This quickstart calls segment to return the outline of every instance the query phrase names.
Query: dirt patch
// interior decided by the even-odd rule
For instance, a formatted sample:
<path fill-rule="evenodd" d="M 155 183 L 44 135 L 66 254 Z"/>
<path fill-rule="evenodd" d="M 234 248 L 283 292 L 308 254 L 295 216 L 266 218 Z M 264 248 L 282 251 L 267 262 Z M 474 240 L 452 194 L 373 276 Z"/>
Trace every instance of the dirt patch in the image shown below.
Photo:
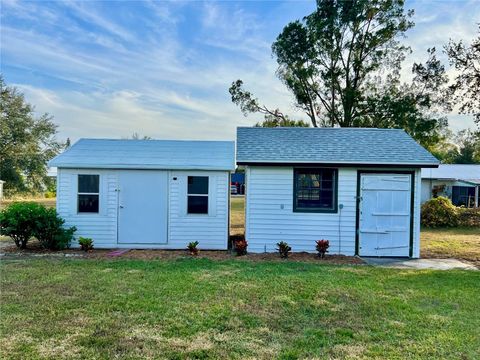
<path fill-rule="evenodd" d="M 363 264 L 364 262 L 360 258 L 338 255 L 331 255 L 327 256 L 323 259 L 319 259 L 315 254 L 303 252 L 292 253 L 288 259 L 281 259 L 277 253 L 272 253 L 248 254 L 244 256 L 235 256 L 231 251 L 207 251 L 209 250 L 200 251 L 197 256 L 192 256 L 185 250 L 131 250 L 118 258 L 141 259 L 149 260 L 152 259 L 169 259 L 192 258 L 216 260 L 225 260 L 252 261 L 276 261 L 283 262 L 288 261 L 326 263 L 331 264 Z M 96 251 L 88 254 L 89 257 L 94 256 Z"/>
<path fill-rule="evenodd" d="M 43 248 L 38 241 L 34 239 L 28 242 L 26 249 L 21 249 L 17 248 L 13 241 L 10 242 L 6 241 L 1 241 L 0 253 L 3 253 L 4 256 L 11 257 L 75 257 L 73 258 L 103 257 L 112 250 L 104 249 L 100 249 L 93 252 L 86 252 L 79 249 L 67 249 L 59 251 L 55 251 Z"/>
<path fill-rule="evenodd" d="M 230 251 L 215 251 L 201 250 L 195 258 L 202 259 L 219 260 L 257 261 L 300 262 L 312 262 L 326 264 L 361 264 L 365 263 L 359 258 L 339 255 L 328 255 L 322 260 L 315 254 L 303 252 L 295 252 L 290 254 L 288 259 L 281 259 L 277 253 L 270 253 L 248 254 L 244 256 L 236 256 Z M 39 242 L 34 240 L 29 243 L 27 249 L 18 249 L 13 243 L 4 246 L 1 250 L 7 257 L 61 257 L 84 258 L 94 258 L 92 259 L 111 258 L 107 255 L 113 251 L 110 249 L 94 249 L 93 251 L 87 252 L 77 249 L 68 249 L 60 251 L 55 251 L 44 249 L 40 246 Z M 139 259 L 148 260 L 161 259 L 172 260 L 184 258 L 192 258 L 188 251 L 184 250 L 131 250 L 114 258 L 131 259 Z"/>
<path fill-rule="evenodd" d="M 422 228 L 421 235 L 421 258 L 438 258 L 443 259 L 448 258 L 452 258 L 471 263 L 478 268 L 480 268 L 480 232 L 478 228 L 466 228 L 459 227 L 455 228 L 444 228 L 434 229 Z"/>

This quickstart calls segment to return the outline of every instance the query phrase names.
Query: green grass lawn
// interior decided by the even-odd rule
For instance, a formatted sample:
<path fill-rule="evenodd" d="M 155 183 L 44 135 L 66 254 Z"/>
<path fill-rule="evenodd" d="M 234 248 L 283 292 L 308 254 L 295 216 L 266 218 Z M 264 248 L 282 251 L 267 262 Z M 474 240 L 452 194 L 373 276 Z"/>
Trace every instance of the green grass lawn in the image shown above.
<path fill-rule="evenodd" d="M 56 199 L 54 198 L 21 198 L 17 199 L 4 199 L 0 201 L 0 210 L 5 207 L 6 207 L 12 203 L 18 201 L 30 201 L 38 203 L 43 205 L 47 207 L 55 207 L 56 205 Z"/>
<path fill-rule="evenodd" d="M 2 358 L 95 358 L 100 359 L 123 358 L 198 358 L 269 358 L 293 359 L 298 358 L 425 358 L 480 359 L 480 315 L 480 273 L 471 271 L 422 271 L 374 268 L 366 266 L 335 266 L 288 262 L 215 261 L 188 258 L 168 261 L 116 260 L 2 260 L 1 265 L 1 327 L 0 354 Z"/>
<path fill-rule="evenodd" d="M 244 233 L 245 218 L 244 209 L 245 201 L 244 197 L 232 197 L 230 204 L 230 235 L 237 235 Z"/>

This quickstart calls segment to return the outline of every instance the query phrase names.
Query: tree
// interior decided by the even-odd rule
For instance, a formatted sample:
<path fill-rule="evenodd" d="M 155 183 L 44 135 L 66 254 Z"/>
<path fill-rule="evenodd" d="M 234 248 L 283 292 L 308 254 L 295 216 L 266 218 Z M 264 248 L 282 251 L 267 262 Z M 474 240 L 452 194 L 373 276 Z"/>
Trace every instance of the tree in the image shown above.
<path fill-rule="evenodd" d="M 266 115 L 264 121 L 260 123 L 258 121 L 255 125 L 255 127 L 310 127 L 309 123 L 306 122 L 302 120 L 293 120 L 288 118 L 288 116 L 285 116 L 285 118 L 279 118 L 274 116 L 268 115 Z"/>
<path fill-rule="evenodd" d="M 126 139 L 137 140 L 151 140 L 153 139 L 149 136 L 142 136 L 140 135 L 136 132 L 134 132 L 130 138 L 126 138 Z"/>
<path fill-rule="evenodd" d="M 445 138 L 445 130 L 448 124 L 447 118 L 439 115 L 439 112 L 451 110 L 450 104 L 443 96 L 442 91 L 448 82 L 444 67 L 436 57 L 435 48 L 428 49 L 429 58 L 424 64 L 415 62 L 411 70 L 414 76 L 411 83 L 401 83 L 398 73 L 391 75 L 383 82 L 377 78 L 372 79 L 364 94 L 365 99 L 358 107 L 358 117 L 356 124 L 363 127 L 392 128 L 402 128 L 427 149 L 433 149 L 436 144 Z"/>
<path fill-rule="evenodd" d="M 239 106 L 245 117 L 250 113 L 260 113 L 264 115 L 266 121 L 268 117 L 278 119 L 278 121 L 286 121 L 287 117 L 281 112 L 277 109 L 273 110 L 268 109 L 265 105 L 260 105 L 258 99 L 254 97 L 252 93 L 243 89 L 243 81 L 239 79 L 233 83 L 229 89 L 229 93 L 231 94 L 231 98 L 232 102 Z"/>
<path fill-rule="evenodd" d="M 0 105 L 0 178 L 5 181 L 5 189 L 6 193 L 43 191 L 47 178 L 47 162 L 57 154 L 63 148 L 63 144 L 56 141 L 55 137 L 57 126 L 53 122 L 53 117 L 47 114 L 35 118 L 34 107 L 25 101 L 23 94 L 13 87 L 7 87 L 0 75 L 1 100 Z"/>
<path fill-rule="evenodd" d="M 441 158 L 442 162 L 453 164 L 480 164 L 480 131 L 475 132 L 470 129 L 466 129 L 458 132 L 454 135 L 450 133 L 447 140 L 441 144 L 438 148 L 436 155 Z"/>
<path fill-rule="evenodd" d="M 245 117 L 250 113 L 260 113 L 264 115 L 264 121 L 255 123 L 255 127 L 309 127 L 308 123 L 302 120 L 292 120 L 277 109 L 273 110 L 268 109 L 265 105 L 260 105 L 258 99 L 254 97 L 251 93 L 243 89 L 243 80 L 234 81 L 229 89 L 232 98 L 232 102 L 239 106 Z"/>
<path fill-rule="evenodd" d="M 414 25 L 409 19 L 412 15 L 412 11 L 404 12 L 404 0 L 357 0 L 353 1 L 331 0 L 317 0 L 317 10 L 300 21 L 292 22 L 285 27 L 272 46 L 273 53 L 276 57 L 279 67 L 276 73 L 294 95 L 297 107 L 303 110 L 311 120 L 313 126 L 355 126 L 358 115 L 358 106 L 363 100 L 363 91 L 369 76 L 379 71 L 398 68 L 407 48 L 401 45 L 397 39 Z M 255 111 L 255 106 L 245 110 Z"/>
<path fill-rule="evenodd" d="M 445 47 L 445 51 L 449 58 L 450 63 L 458 73 L 454 78 L 454 82 L 449 88 L 449 94 L 454 102 L 460 105 L 460 113 L 473 114 L 476 122 L 480 127 L 480 36 L 479 36 L 468 46 L 461 41 L 455 43 L 452 39 Z M 480 35 L 480 24 L 479 26 L 479 35 Z"/>
<path fill-rule="evenodd" d="M 447 119 L 439 115 L 439 110 L 450 109 L 442 93 L 448 81 L 444 66 L 437 60 L 434 48 L 428 50 L 429 57 L 426 63 L 415 63 L 412 70 L 415 79 L 410 83 L 401 83 L 400 78 L 401 63 L 409 49 L 398 41 L 414 24 L 410 20 L 413 10 L 404 11 L 404 0 L 318 0 L 316 10 L 301 21 L 292 22 L 285 27 L 271 47 L 279 65 L 277 75 L 294 95 L 296 106 L 304 111 L 314 126 L 402 128 L 428 149 L 442 139 L 442 133 L 447 125 Z M 240 106 L 243 113 L 258 112 L 285 119 L 286 115 L 277 109 L 273 111 L 262 105 L 251 93 L 244 89 L 242 81 L 237 79 L 229 89 L 233 102 Z"/>

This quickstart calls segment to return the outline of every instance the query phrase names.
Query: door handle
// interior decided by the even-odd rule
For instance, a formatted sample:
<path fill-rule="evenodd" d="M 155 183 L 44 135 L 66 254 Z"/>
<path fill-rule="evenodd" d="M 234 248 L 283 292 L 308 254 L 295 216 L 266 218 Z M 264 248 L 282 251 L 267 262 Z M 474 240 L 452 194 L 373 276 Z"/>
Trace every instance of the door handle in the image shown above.
<path fill-rule="evenodd" d="M 123 205 L 119 205 L 119 208 L 122 209 L 125 207 Z"/>

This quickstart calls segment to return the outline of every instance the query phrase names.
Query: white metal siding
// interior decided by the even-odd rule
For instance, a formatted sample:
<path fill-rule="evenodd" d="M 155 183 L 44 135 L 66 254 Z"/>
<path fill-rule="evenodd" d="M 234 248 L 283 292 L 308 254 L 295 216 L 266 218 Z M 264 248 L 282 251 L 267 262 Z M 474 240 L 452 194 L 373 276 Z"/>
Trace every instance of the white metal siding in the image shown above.
<path fill-rule="evenodd" d="M 66 219 L 66 226 L 76 226 L 78 231 L 74 234 L 77 240 L 80 236 L 93 238 L 95 248 L 133 248 L 184 249 L 189 242 L 197 240 L 201 249 L 227 249 L 228 239 L 228 223 L 229 171 L 170 171 L 168 181 L 169 186 L 168 207 L 168 244 L 149 244 L 137 245 L 117 243 L 117 225 L 118 203 L 118 173 L 123 170 L 67 169 L 58 169 L 57 184 L 57 210 L 62 218 Z M 78 174 L 100 174 L 100 208 L 98 214 L 77 214 L 77 184 Z M 187 189 L 187 179 L 188 175 L 209 176 L 209 215 L 190 215 L 186 213 Z M 71 246 L 76 247 L 78 243 L 74 241 Z"/>
<path fill-rule="evenodd" d="M 57 210 L 61 217 L 65 219 L 67 226 L 76 226 L 77 230 L 75 234 L 76 240 L 79 236 L 93 238 L 95 248 L 109 248 L 116 247 L 117 233 L 117 192 L 115 191 L 117 187 L 117 173 L 110 171 L 104 171 L 96 169 L 58 169 L 57 180 Z M 77 213 L 77 188 L 78 174 L 100 174 L 99 214 Z M 72 243 L 73 248 L 78 246 L 77 240 Z"/>
<path fill-rule="evenodd" d="M 338 203 L 345 207 L 337 213 L 309 213 L 293 212 L 293 167 L 271 167 L 249 166 L 246 171 L 246 186 L 247 190 L 246 205 L 246 238 L 249 243 L 249 252 L 275 251 L 277 241 L 287 241 L 292 247 L 292 251 L 315 252 L 315 240 L 326 239 L 330 241 L 329 254 L 355 255 L 356 212 L 357 168 L 338 168 Z M 413 232 L 414 243 L 413 250 L 413 257 L 419 257 L 420 221 L 420 195 L 421 187 L 420 170 L 415 171 L 415 192 L 414 199 Z M 389 174 L 389 169 L 374 169 L 384 171 Z M 402 170 L 412 170 L 407 168 Z"/>
<path fill-rule="evenodd" d="M 169 248 L 185 248 L 190 241 L 199 241 L 199 249 L 227 249 L 228 241 L 228 221 L 229 173 L 224 171 L 171 171 L 169 178 L 170 189 L 169 198 Z M 187 180 L 188 176 L 209 176 L 209 211 L 208 215 L 200 214 L 187 214 Z"/>
<path fill-rule="evenodd" d="M 315 240 L 326 239 L 330 241 L 330 247 L 329 251 L 331 254 L 340 253 L 354 256 L 355 250 L 356 185 L 357 179 L 357 173 L 355 169 L 338 169 L 338 203 L 343 204 L 343 208 L 336 213 L 311 213 L 293 212 L 293 167 L 256 167 L 252 166 L 247 169 L 247 195 L 246 218 L 247 227 L 246 238 L 249 243 L 249 251 L 256 252 L 269 251 L 275 251 L 277 241 L 287 241 L 292 247 L 292 251 L 315 251 Z"/>

